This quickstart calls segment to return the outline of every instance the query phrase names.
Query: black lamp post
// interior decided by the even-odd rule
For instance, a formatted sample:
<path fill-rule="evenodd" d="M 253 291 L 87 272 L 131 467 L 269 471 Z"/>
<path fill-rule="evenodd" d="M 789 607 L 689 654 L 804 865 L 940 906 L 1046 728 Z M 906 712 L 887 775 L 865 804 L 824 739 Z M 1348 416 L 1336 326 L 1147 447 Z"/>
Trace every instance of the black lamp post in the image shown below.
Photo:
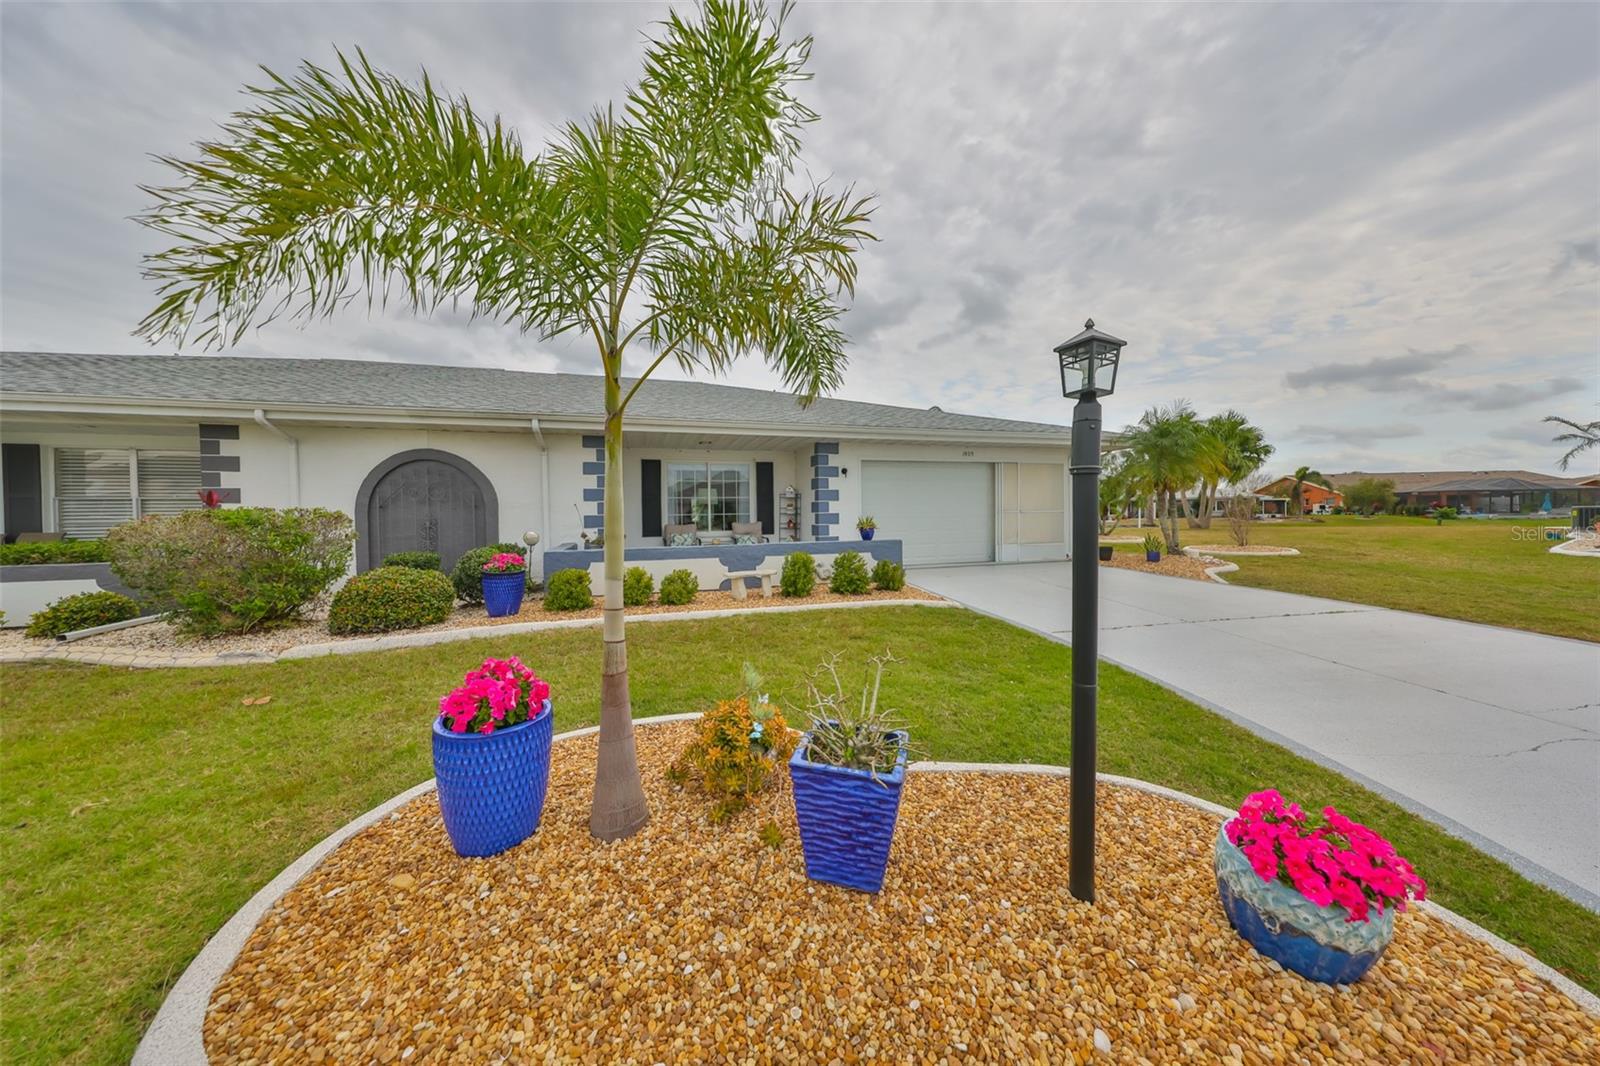
<path fill-rule="evenodd" d="M 1094 886 L 1097 679 L 1099 474 L 1102 415 L 1098 397 L 1113 393 L 1120 352 L 1125 342 L 1096 329 L 1090 318 L 1083 331 L 1057 346 L 1064 396 L 1076 399 L 1072 423 L 1070 464 L 1071 484 L 1072 667 L 1069 890 L 1076 899 L 1094 902 Z"/>

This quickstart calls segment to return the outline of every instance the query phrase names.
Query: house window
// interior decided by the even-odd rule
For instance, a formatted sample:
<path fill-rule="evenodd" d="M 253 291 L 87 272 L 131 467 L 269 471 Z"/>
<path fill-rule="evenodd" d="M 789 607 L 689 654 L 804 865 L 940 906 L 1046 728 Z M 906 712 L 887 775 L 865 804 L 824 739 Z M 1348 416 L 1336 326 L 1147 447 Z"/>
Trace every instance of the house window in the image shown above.
<path fill-rule="evenodd" d="M 669 524 L 693 524 L 698 531 L 729 532 L 734 522 L 751 522 L 752 504 L 752 474 L 750 464 L 728 463 L 668 463 L 666 467 L 666 509 Z"/>
<path fill-rule="evenodd" d="M 57 529 L 71 540 L 101 538 L 111 527 L 148 514 L 171 514 L 203 506 L 196 495 L 201 480 L 199 454 L 179 452 L 124 449 L 55 448 L 54 453 L 54 488 Z"/>

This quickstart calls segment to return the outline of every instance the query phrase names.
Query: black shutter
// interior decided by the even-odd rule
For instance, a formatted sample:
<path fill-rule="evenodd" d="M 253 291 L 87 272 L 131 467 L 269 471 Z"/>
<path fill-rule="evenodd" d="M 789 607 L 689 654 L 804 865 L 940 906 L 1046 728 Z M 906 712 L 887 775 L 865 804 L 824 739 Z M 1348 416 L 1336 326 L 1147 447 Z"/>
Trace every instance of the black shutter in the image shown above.
<path fill-rule="evenodd" d="M 755 490 L 756 516 L 762 527 L 763 534 L 770 536 L 775 533 L 773 479 L 775 465 L 770 462 L 757 462 L 756 467 L 756 483 Z"/>
<path fill-rule="evenodd" d="M 41 455 L 39 444 L 5 443 L 3 447 L 3 467 L 0 472 L 4 482 L 5 540 L 12 541 L 19 533 L 43 531 L 42 516 Z"/>
<path fill-rule="evenodd" d="M 661 472 L 661 461 L 646 459 L 641 461 L 641 510 L 642 528 L 641 532 L 643 537 L 662 537 Z"/>

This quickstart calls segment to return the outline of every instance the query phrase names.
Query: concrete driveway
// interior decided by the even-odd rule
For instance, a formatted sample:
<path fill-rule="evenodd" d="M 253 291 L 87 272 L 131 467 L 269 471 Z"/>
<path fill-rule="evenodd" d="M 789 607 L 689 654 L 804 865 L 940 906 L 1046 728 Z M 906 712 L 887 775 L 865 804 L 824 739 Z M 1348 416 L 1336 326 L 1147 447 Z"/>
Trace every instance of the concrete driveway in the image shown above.
<path fill-rule="evenodd" d="M 1211 708 L 1264 736 L 1360 781 L 1594 910 L 1600 911 L 1600 645 L 1305 596 L 1101 568 L 1101 656 Z M 909 577 L 914 584 L 1070 644 L 1070 563 L 1046 563 L 916 569 Z"/>

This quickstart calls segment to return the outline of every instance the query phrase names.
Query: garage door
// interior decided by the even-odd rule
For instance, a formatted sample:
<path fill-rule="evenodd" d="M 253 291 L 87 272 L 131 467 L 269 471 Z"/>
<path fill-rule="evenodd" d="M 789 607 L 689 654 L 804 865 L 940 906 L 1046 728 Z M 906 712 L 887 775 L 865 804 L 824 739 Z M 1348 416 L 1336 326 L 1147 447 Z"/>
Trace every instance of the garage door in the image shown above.
<path fill-rule="evenodd" d="M 890 461 L 866 461 L 863 465 L 862 510 L 876 519 L 879 536 L 902 539 L 906 565 L 922 565 L 993 561 L 994 555 L 994 503 L 993 466 L 987 463 Z"/>

